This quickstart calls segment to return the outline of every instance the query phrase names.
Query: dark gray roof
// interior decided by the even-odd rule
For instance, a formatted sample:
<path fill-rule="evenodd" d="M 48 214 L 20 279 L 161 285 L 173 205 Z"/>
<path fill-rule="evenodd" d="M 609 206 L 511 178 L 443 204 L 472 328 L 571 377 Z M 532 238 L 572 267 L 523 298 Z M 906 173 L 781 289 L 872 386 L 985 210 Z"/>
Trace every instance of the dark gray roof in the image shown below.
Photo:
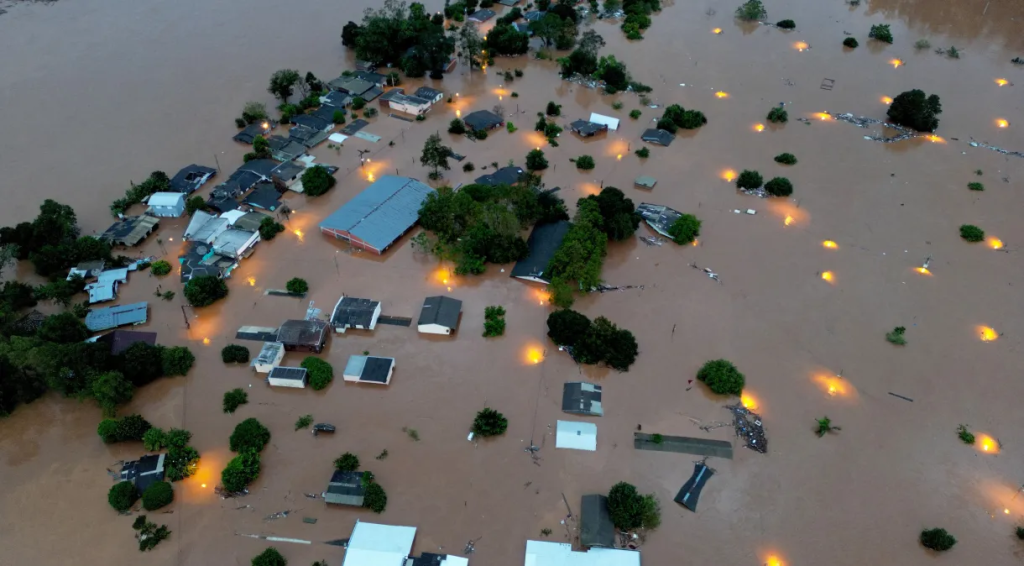
<path fill-rule="evenodd" d="M 114 330 L 114 331 L 99 337 L 97 341 L 109 344 L 111 347 L 111 354 L 114 355 L 120 354 L 136 343 L 142 342 L 151 345 L 156 345 L 157 332 L 145 332 L 122 330 Z"/>
<path fill-rule="evenodd" d="M 289 320 L 283 323 L 278 330 L 277 341 L 286 345 L 292 345 L 312 347 L 322 346 L 325 342 L 326 336 L 327 323 L 322 320 Z"/>
<path fill-rule="evenodd" d="M 294 367 L 274 366 L 268 374 L 268 378 L 285 380 L 300 381 L 305 381 L 307 374 L 307 369 L 300 367 Z"/>
<path fill-rule="evenodd" d="M 602 397 L 602 386 L 583 382 L 567 382 L 563 388 L 562 409 L 564 412 L 577 414 L 599 416 L 603 415 L 603 409 L 601 401 Z"/>
<path fill-rule="evenodd" d="M 585 548 L 595 547 L 615 548 L 615 528 L 611 520 L 607 505 L 607 497 L 599 494 L 582 495 L 581 504 L 580 527 L 580 543 Z"/>
<path fill-rule="evenodd" d="M 281 195 L 271 182 L 261 182 L 256 185 L 251 193 L 249 193 L 243 201 L 244 204 L 270 211 L 275 211 L 280 205 Z"/>
<path fill-rule="evenodd" d="M 392 358 L 379 357 L 373 356 L 367 356 L 363 370 L 360 376 L 360 381 L 367 382 L 386 383 L 391 369 L 394 362 Z"/>
<path fill-rule="evenodd" d="M 354 327 L 356 326 L 367 327 L 371 324 L 373 314 L 378 306 L 380 302 L 371 300 L 352 297 L 344 297 L 337 305 L 332 315 L 331 324 L 336 327 Z"/>
<path fill-rule="evenodd" d="M 347 232 L 381 251 L 389 246 L 417 222 L 419 210 L 426 197 L 435 190 L 415 179 L 395 176 L 383 176 L 321 222 L 320 228 Z"/>
<path fill-rule="evenodd" d="M 642 140 L 647 142 L 665 146 L 669 146 L 674 139 L 674 135 L 665 130 L 655 129 L 646 129 L 642 135 Z"/>
<path fill-rule="evenodd" d="M 471 113 L 464 118 L 464 123 L 473 130 L 489 130 L 500 126 L 504 121 L 502 117 L 488 110 L 480 110 Z"/>
<path fill-rule="evenodd" d="M 642 203 L 635 209 L 650 227 L 660 234 L 666 237 L 671 237 L 669 233 L 669 229 L 676 220 L 681 216 L 680 212 L 666 206 L 658 205 L 647 203 Z"/>
<path fill-rule="evenodd" d="M 600 124 L 584 120 L 576 120 L 570 124 L 570 130 L 575 132 L 585 137 L 588 137 L 600 132 L 609 130 L 607 124 Z"/>
<path fill-rule="evenodd" d="M 212 252 L 212 246 L 201 241 L 190 241 L 184 255 L 178 257 L 181 268 L 180 281 L 184 283 L 195 277 L 207 275 L 214 275 L 222 278 L 228 270 L 237 263 L 236 260 Z"/>
<path fill-rule="evenodd" d="M 89 330 L 96 332 L 125 325 L 145 323 L 148 318 L 148 302 L 140 302 L 131 304 L 115 306 L 92 310 L 86 315 L 85 324 Z"/>
<path fill-rule="evenodd" d="M 436 324 L 449 329 L 454 330 L 457 328 L 461 311 L 462 301 L 446 296 L 432 296 L 425 299 L 418 321 L 418 325 L 431 324 Z"/>
<path fill-rule="evenodd" d="M 354 76 L 342 76 L 329 82 L 328 85 L 334 89 L 344 92 L 353 96 L 362 96 L 367 92 L 374 88 L 374 84 L 370 82 L 360 79 Z"/>
<path fill-rule="evenodd" d="M 222 195 L 236 197 L 242 195 L 262 180 L 270 180 L 271 172 L 278 163 L 270 160 L 253 160 L 244 164 L 231 174 L 225 182 L 214 188 L 210 195 L 218 196 Z"/>
<path fill-rule="evenodd" d="M 521 33 L 525 33 L 529 36 L 533 36 L 533 32 L 529 28 L 529 22 L 513 22 L 512 25 L 515 29 Z"/>
<path fill-rule="evenodd" d="M 98 239 L 105 241 L 113 245 L 135 246 L 143 240 L 156 229 L 159 223 L 159 219 L 155 217 L 144 215 L 139 216 L 127 217 L 122 221 L 117 222 L 100 235 Z"/>
<path fill-rule="evenodd" d="M 233 139 L 238 142 L 250 145 L 252 144 L 256 136 L 262 135 L 268 132 L 269 130 L 263 128 L 262 122 L 258 122 L 249 125 L 235 135 Z"/>
<path fill-rule="evenodd" d="M 494 17 L 497 13 L 492 10 L 486 9 L 479 9 L 472 13 L 466 19 L 479 22 L 484 22 Z"/>
<path fill-rule="evenodd" d="M 423 552 L 419 557 L 409 556 L 403 566 L 439 566 L 443 565 L 448 557 L 446 554 L 438 554 Z"/>
<path fill-rule="evenodd" d="M 565 220 L 553 223 L 537 225 L 532 232 L 528 240 L 529 254 L 526 258 L 517 262 L 511 273 L 511 277 L 527 277 L 549 282 L 544 276 L 550 262 L 563 240 L 570 227 L 570 223 Z"/>
<path fill-rule="evenodd" d="M 282 136 L 271 136 L 268 140 L 272 152 L 275 159 L 279 159 L 284 161 L 288 161 L 302 155 L 306 152 L 307 148 L 301 144 L 289 138 Z M 325 106 L 323 108 L 334 108 Z"/>
<path fill-rule="evenodd" d="M 183 168 L 170 179 L 170 187 L 172 191 L 189 194 L 197 190 L 211 177 L 217 173 L 216 169 L 196 164 L 193 164 Z"/>
<path fill-rule="evenodd" d="M 398 96 L 404 94 L 404 89 L 400 88 L 393 88 L 387 91 L 379 98 L 383 101 L 389 101 Z"/>
<path fill-rule="evenodd" d="M 120 474 L 121 480 L 132 482 L 140 493 L 152 484 L 163 480 L 165 476 L 164 466 L 165 460 L 165 454 L 144 455 L 138 460 L 125 462 L 122 466 Z"/>
<path fill-rule="evenodd" d="M 222 213 L 237 209 L 238 207 L 238 202 L 232 197 L 224 195 L 214 195 L 205 202 L 207 206 Z"/>
<path fill-rule="evenodd" d="M 513 185 L 519 182 L 521 175 L 525 172 L 522 168 L 514 166 L 506 166 L 490 174 L 484 175 L 475 179 L 475 183 L 492 186 L 504 184 L 507 185 Z"/>
<path fill-rule="evenodd" d="M 497 3 L 506 6 L 510 7 L 514 6 L 520 2 L 522 0 L 497 0 Z"/>
<path fill-rule="evenodd" d="M 387 80 L 387 75 L 365 70 L 357 70 L 352 73 L 355 77 L 373 84 L 380 85 L 384 85 Z"/>
<path fill-rule="evenodd" d="M 332 476 L 327 489 L 323 494 L 324 502 L 332 504 L 343 504 L 361 506 L 365 495 L 365 489 L 362 482 L 363 472 L 353 472 L 336 470 Z"/>
<path fill-rule="evenodd" d="M 415 96 L 423 98 L 429 100 L 433 100 L 439 96 L 443 96 L 443 92 L 426 86 L 422 86 L 417 89 L 414 93 Z"/>
<path fill-rule="evenodd" d="M 300 114 L 292 117 L 291 122 L 296 125 L 306 126 L 307 127 L 314 130 L 321 131 L 329 128 L 333 126 L 333 122 L 310 114 Z"/>
<path fill-rule="evenodd" d="M 674 501 L 681 504 L 695 513 L 701 491 L 707 481 L 715 472 L 702 463 L 696 463 L 694 467 L 693 473 L 689 479 L 682 487 L 674 499 Z"/>
<path fill-rule="evenodd" d="M 254 211 L 245 214 L 237 219 L 233 225 L 234 229 L 249 231 L 257 231 L 264 218 L 268 218 L 271 216 L 258 212 Z"/>
<path fill-rule="evenodd" d="M 304 166 L 294 162 L 288 161 L 279 164 L 273 171 L 272 178 L 284 181 L 289 181 L 298 178 L 305 170 Z M 330 171 L 330 167 L 328 167 L 329 171 L 333 174 L 334 171 Z"/>
<path fill-rule="evenodd" d="M 546 12 L 536 11 L 527 11 L 523 17 L 528 21 L 538 21 L 543 18 Z"/>
<path fill-rule="evenodd" d="M 325 100 L 324 104 L 335 107 L 343 107 L 348 106 L 351 102 L 352 97 L 346 93 L 332 90 L 323 97 Z"/>
<path fill-rule="evenodd" d="M 385 91 L 380 87 L 375 86 L 369 90 L 363 93 L 361 96 L 366 102 L 372 101 L 381 96 Z"/>

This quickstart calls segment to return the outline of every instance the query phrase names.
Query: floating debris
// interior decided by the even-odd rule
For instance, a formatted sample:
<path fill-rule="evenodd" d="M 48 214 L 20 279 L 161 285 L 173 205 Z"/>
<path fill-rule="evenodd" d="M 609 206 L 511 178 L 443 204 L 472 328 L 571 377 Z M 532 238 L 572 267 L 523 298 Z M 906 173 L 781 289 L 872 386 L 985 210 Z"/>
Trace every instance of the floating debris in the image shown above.
<path fill-rule="evenodd" d="M 734 425 L 737 436 L 743 437 L 746 441 L 746 446 L 751 449 L 763 454 L 767 452 L 767 440 L 764 434 L 764 430 L 760 415 L 753 412 L 746 408 L 741 404 L 725 406 L 733 413 L 735 418 Z"/>
<path fill-rule="evenodd" d="M 294 511 L 289 510 L 278 512 L 272 514 L 265 517 L 264 518 L 265 521 L 274 520 L 282 518 L 285 518 Z"/>
<path fill-rule="evenodd" d="M 648 246 L 662 246 L 665 242 L 665 240 L 661 238 L 646 236 L 639 236 L 639 239 Z"/>
<path fill-rule="evenodd" d="M 601 293 L 612 291 L 621 291 L 635 289 L 643 290 L 646 287 L 643 285 L 637 285 L 615 286 L 611 286 L 602 284 L 591 289 L 591 293 L 595 291 Z"/>

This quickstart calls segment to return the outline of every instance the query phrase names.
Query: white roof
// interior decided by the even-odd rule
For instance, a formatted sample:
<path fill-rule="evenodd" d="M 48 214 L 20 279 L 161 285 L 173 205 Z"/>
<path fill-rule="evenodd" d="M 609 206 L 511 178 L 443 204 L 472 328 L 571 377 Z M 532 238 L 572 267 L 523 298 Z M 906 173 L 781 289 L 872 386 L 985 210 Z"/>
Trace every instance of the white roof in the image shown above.
<path fill-rule="evenodd" d="M 238 209 L 225 212 L 220 215 L 220 218 L 227 220 L 229 225 L 233 226 L 238 219 L 247 214 L 245 211 Z"/>
<path fill-rule="evenodd" d="M 607 125 L 610 130 L 617 130 L 619 125 L 620 120 L 612 117 L 603 115 L 596 113 L 592 113 L 588 121 L 604 125 Z"/>
<path fill-rule="evenodd" d="M 349 541 L 342 566 L 404 566 L 405 560 L 410 554 L 415 537 L 416 527 L 386 525 L 357 521 Z"/>
<path fill-rule="evenodd" d="M 584 450 L 592 451 L 596 450 L 597 425 L 593 423 L 557 420 L 556 437 L 556 448 L 562 448 Z"/>
<path fill-rule="evenodd" d="M 439 566 L 468 566 L 469 563 L 468 558 L 457 556 L 452 555 L 448 554 L 450 555 L 445 555 L 445 558 L 440 562 Z"/>
<path fill-rule="evenodd" d="M 528 540 L 526 546 L 525 566 L 640 566 L 640 553 L 636 551 L 615 549 L 593 548 L 586 552 L 573 552 L 570 544 L 540 541 Z"/>
<path fill-rule="evenodd" d="M 155 206 L 174 207 L 179 205 L 184 200 L 184 196 L 182 193 L 162 192 L 158 192 L 151 195 L 148 200 L 148 206 Z"/>
<path fill-rule="evenodd" d="M 128 272 L 128 268 L 121 268 L 117 269 L 113 269 L 104 271 L 98 274 L 97 278 L 100 283 L 104 283 L 117 281 L 122 283 L 127 282 Z"/>

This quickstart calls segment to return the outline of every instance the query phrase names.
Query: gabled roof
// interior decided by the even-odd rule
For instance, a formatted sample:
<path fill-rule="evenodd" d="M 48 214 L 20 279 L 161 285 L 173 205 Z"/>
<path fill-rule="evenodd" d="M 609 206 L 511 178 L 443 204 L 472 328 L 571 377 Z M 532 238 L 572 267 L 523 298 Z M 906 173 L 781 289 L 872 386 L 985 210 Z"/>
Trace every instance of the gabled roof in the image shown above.
<path fill-rule="evenodd" d="M 420 86 L 414 93 L 415 96 L 426 99 L 431 101 L 440 96 L 443 96 L 443 92 L 426 86 Z"/>
<path fill-rule="evenodd" d="M 446 296 L 432 296 L 425 299 L 417 325 L 434 324 L 454 330 L 457 328 L 461 311 L 462 301 Z"/>
<path fill-rule="evenodd" d="M 276 341 L 286 345 L 293 345 L 315 347 L 323 344 L 326 337 L 327 323 L 322 320 L 289 320 L 282 324 L 279 329 Z"/>
<path fill-rule="evenodd" d="M 395 364 L 395 358 L 361 355 L 351 355 L 342 374 L 346 377 L 350 376 L 357 377 L 360 382 L 387 384 L 391 371 Z"/>
<path fill-rule="evenodd" d="M 492 10 L 486 9 L 478 9 L 465 19 L 478 22 L 484 22 L 494 17 L 497 13 Z"/>
<path fill-rule="evenodd" d="M 617 130 L 619 126 L 620 120 L 616 118 L 596 113 L 591 113 L 589 121 L 593 123 L 605 125 L 612 130 Z"/>
<path fill-rule="evenodd" d="M 482 175 L 473 181 L 478 184 L 482 184 L 490 186 L 494 186 L 503 184 L 511 186 L 517 184 L 524 172 L 522 168 L 515 166 L 507 166 L 499 169 L 490 174 Z"/>
<path fill-rule="evenodd" d="M 224 195 L 212 195 L 206 202 L 207 207 L 211 208 L 220 212 L 227 212 L 238 208 L 238 202 L 232 197 Z"/>
<path fill-rule="evenodd" d="M 158 192 L 148 196 L 147 204 L 151 207 L 157 206 L 162 207 L 175 207 L 183 204 L 185 196 L 179 192 Z"/>
<path fill-rule="evenodd" d="M 510 276 L 546 282 L 551 282 L 543 276 L 551 261 L 570 228 L 570 223 L 566 221 L 560 221 L 555 223 L 543 224 L 535 226 L 527 242 L 529 250 L 528 256 L 522 260 L 518 261 L 511 272 Z"/>
<path fill-rule="evenodd" d="M 138 324 L 146 322 L 148 318 L 148 302 L 140 302 L 131 304 L 115 306 L 92 310 L 86 315 L 85 324 L 89 330 L 95 332 L 130 324 Z"/>
<path fill-rule="evenodd" d="M 139 460 L 124 462 L 120 475 L 122 481 L 129 481 L 133 483 L 138 491 L 142 492 L 152 484 L 163 480 L 165 475 L 164 467 L 165 459 L 165 454 L 143 455 Z"/>
<path fill-rule="evenodd" d="M 249 172 L 259 176 L 263 179 L 270 179 L 274 170 L 279 164 L 278 162 L 270 159 L 253 159 L 240 166 L 236 173 Z"/>
<path fill-rule="evenodd" d="M 400 88 L 393 88 L 385 92 L 380 98 L 381 101 L 389 101 L 398 96 L 404 94 L 404 89 L 399 87 Z"/>
<path fill-rule="evenodd" d="M 666 130 L 654 129 L 646 129 L 640 138 L 644 141 L 664 146 L 669 146 L 673 141 L 675 136 Z"/>
<path fill-rule="evenodd" d="M 600 494 L 588 494 L 581 497 L 580 530 L 580 542 L 583 547 L 587 548 L 595 546 L 610 548 L 615 548 L 615 528 L 611 519 L 607 505 L 607 497 Z"/>
<path fill-rule="evenodd" d="M 388 247 L 418 221 L 418 213 L 423 202 L 434 189 L 415 179 L 395 176 L 383 176 L 321 222 L 320 228 L 347 232 L 381 251 Z"/>
<path fill-rule="evenodd" d="M 358 70 L 353 72 L 353 76 L 357 78 L 376 85 L 384 85 L 387 80 L 387 76 L 376 72 L 365 70 Z"/>
<path fill-rule="evenodd" d="M 301 125 L 316 130 L 320 131 L 332 128 L 334 123 L 332 122 L 310 114 L 300 114 L 292 117 L 291 122 L 296 125 Z"/>
<path fill-rule="evenodd" d="M 488 130 L 500 126 L 504 121 L 502 117 L 489 110 L 478 110 L 467 115 L 463 120 L 465 124 L 474 130 Z"/>
<path fill-rule="evenodd" d="M 336 327 L 357 327 L 355 326 L 367 327 L 370 325 L 374 313 L 379 306 L 379 302 L 367 299 L 345 296 L 339 302 L 336 306 L 331 318 L 331 324 Z"/>
<path fill-rule="evenodd" d="M 265 182 L 261 182 L 254 187 L 253 191 L 248 194 L 243 201 L 243 203 L 258 208 L 271 211 L 275 211 L 280 205 L 281 195 L 277 190 L 272 183 Z"/>
<path fill-rule="evenodd" d="M 256 232 L 236 229 L 227 229 L 218 234 L 212 241 L 211 244 L 215 252 L 231 258 L 237 258 L 241 254 L 253 243 L 256 236 Z"/>
<path fill-rule="evenodd" d="M 190 194 L 198 189 L 211 177 L 217 173 L 216 169 L 196 164 L 192 164 L 183 168 L 174 175 L 170 180 L 170 186 L 171 190 L 187 194 Z"/>
<path fill-rule="evenodd" d="M 202 210 L 197 210 L 190 221 L 183 235 L 186 240 L 210 243 L 221 233 L 228 229 L 229 221 Z"/>
<path fill-rule="evenodd" d="M 287 182 L 298 178 L 305 170 L 304 166 L 292 161 L 287 161 L 277 165 L 273 171 L 273 178 L 283 182 Z M 333 175 L 333 171 L 330 171 Z"/>
<path fill-rule="evenodd" d="M 354 471 L 347 471 L 335 470 L 328 484 L 328 488 L 322 495 L 325 502 L 331 504 L 340 504 L 358 506 L 362 506 L 365 495 L 365 488 L 363 485 L 363 479 L 364 472 Z"/>
<path fill-rule="evenodd" d="M 256 122 L 247 126 L 233 137 L 234 140 L 241 143 L 251 145 L 257 136 L 269 133 L 270 129 L 263 127 L 263 122 Z"/>
<path fill-rule="evenodd" d="M 271 216 L 258 212 L 249 212 L 236 219 L 233 224 L 236 229 L 257 232 L 264 218 L 268 218 Z"/>
<path fill-rule="evenodd" d="M 401 566 L 405 558 L 410 554 L 415 537 L 416 527 L 394 526 L 357 521 L 347 547 L 342 566 Z"/>
<path fill-rule="evenodd" d="M 523 16 L 526 20 L 531 22 L 534 21 L 538 21 L 543 18 L 546 12 L 536 11 L 527 11 Z"/>
<path fill-rule="evenodd" d="M 603 415 L 602 398 L 602 386 L 583 382 L 568 382 L 563 386 L 562 408 L 563 412 L 587 415 L 599 416 Z"/>
<path fill-rule="evenodd" d="M 274 156 L 284 161 L 290 160 L 302 155 L 306 152 L 307 148 L 291 139 L 283 136 L 276 135 L 269 138 L 268 142 Z"/>
<path fill-rule="evenodd" d="M 360 96 L 374 88 L 374 84 L 353 76 L 342 76 L 327 83 L 332 88 L 347 93 L 354 97 Z"/>
<path fill-rule="evenodd" d="M 157 332 L 144 332 L 124 330 L 115 330 L 112 332 L 98 337 L 97 341 L 109 344 L 111 347 L 111 354 L 114 355 L 120 354 L 136 343 L 142 342 L 151 345 L 156 345 Z"/>
<path fill-rule="evenodd" d="M 277 163 L 269 160 L 254 160 L 241 166 L 229 176 L 227 180 L 213 189 L 210 195 L 236 197 L 242 195 L 260 181 L 270 179 L 270 172 Z M 269 162 L 269 167 L 263 162 Z"/>
<path fill-rule="evenodd" d="M 647 203 L 642 203 L 636 207 L 636 211 L 645 221 L 650 227 L 663 236 L 670 237 L 669 230 L 673 223 L 682 215 L 680 212 L 666 206 L 658 205 Z"/>
<path fill-rule="evenodd" d="M 185 253 L 178 258 L 180 266 L 180 282 L 185 283 L 195 277 L 207 275 L 213 275 L 219 277 L 225 277 L 238 262 L 234 259 L 215 253 L 210 244 L 204 242 L 190 241 Z"/>
<path fill-rule="evenodd" d="M 293 381 L 305 381 L 307 374 L 307 368 L 295 367 L 275 366 L 268 374 L 268 379 L 273 379 Z"/>
<path fill-rule="evenodd" d="M 113 245 L 135 246 L 143 240 L 151 233 L 155 230 L 159 223 L 159 219 L 148 215 L 127 217 L 122 221 L 116 222 L 102 234 L 97 238 L 108 242 Z"/>
<path fill-rule="evenodd" d="M 322 104 L 334 107 L 343 108 L 351 104 L 352 96 L 343 92 L 332 90 L 320 98 Z"/>
<path fill-rule="evenodd" d="M 597 133 L 608 130 L 608 125 L 584 120 L 576 120 L 570 124 L 570 130 L 575 132 L 585 137 L 591 136 Z"/>

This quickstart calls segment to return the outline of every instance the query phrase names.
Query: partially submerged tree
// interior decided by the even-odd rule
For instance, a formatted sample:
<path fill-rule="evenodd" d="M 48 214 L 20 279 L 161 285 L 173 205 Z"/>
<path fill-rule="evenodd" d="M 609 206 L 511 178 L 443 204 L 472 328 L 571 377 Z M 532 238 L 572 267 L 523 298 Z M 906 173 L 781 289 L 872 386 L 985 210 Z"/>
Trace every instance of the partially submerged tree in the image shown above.
<path fill-rule="evenodd" d="M 269 83 L 268 91 L 276 97 L 280 99 L 282 103 L 287 103 L 288 98 L 292 95 L 296 84 L 300 83 L 301 77 L 298 71 L 293 69 L 282 69 L 275 72 L 272 76 Z"/>
<path fill-rule="evenodd" d="M 285 230 L 284 226 L 280 223 L 276 221 L 271 217 L 267 216 L 262 219 L 258 228 L 259 233 L 262 240 L 267 241 L 273 240 L 277 235 Z"/>
<path fill-rule="evenodd" d="M 949 550 L 957 543 L 957 539 L 942 528 L 925 529 L 921 532 L 919 540 L 923 546 L 932 550 L 940 552 Z"/>
<path fill-rule="evenodd" d="M 359 458 L 355 455 L 349 452 L 346 452 L 336 459 L 334 461 L 334 465 L 337 470 L 347 472 L 352 472 L 358 470 L 360 463 Z"/>
<path fill-rule="evenodd" d="M 966 444 L 971 445 L 975 444 L 975 435 L 969 431 L 968 426 L 963 424 L 959 424 L 957 428 L 957 435 L 960 440 Z"/>
<path fill-rule="evenodd" d="M 441 177 L 440 170 L 450 171 L 450 167 L 448 160 L 453 154 L 452 149 L 442 144 L 439 134 L 430 134 L 423 147 L 420 159 L 421 165 L 431 168 L 430 178 L 435 180 Z"/>
<path fill-rule="evenodd" d="M 745 376 L 730 362 L 723 359 L 718 359 L 706 362 L 698 372 L 697 379 L 707 385 L 712 392 L 722 395 L 740 395 L 745 384 Z"/>
<path fill-rule="evenodd" d="M 623 192 L 615 187 L 604 187 L 598 195 L 591 195 L 578 201 L 578 210 L 582 202 L 596 203 L 597 209 L 586 209 L 599 215 L 601 219 L 595 223 L 612 241 L 621 241 L 631 237 L 639 226 L 641 218 L 636 211 L 633 201 L 625 196 Z"/>
<path fill-rule="evenodd" d="M 597 317 L 588 330 L 577 343 L 574 352 L 575 359 L 581 363 L 594 364 L 603 363 L 619 371 L 628 371 L 629 367 L 634 363 L 638 354 L 638 345 L 634 336 L 629 330 L 620 328 L 605 317 Z"/>
<path fill-rule="evenodd" d="M 939 95 L 926 95 L 922 90 L 914 89 L 902 93 L 895 97 L 889 107 L 887 114 L 889 118 L 893 123 L 923 132 L 932 132 L 938 127 L 939 121 L 937 117 L 942 111 Z"/>
<path fill-rule="evenodd" d="M 656 528 L 660 523 L 660 509 L 656 499 L 653 494 L 641 495 L 634 485 L 624 482 L 619 482 L 612 487 L 608 495 L 608 510 L 610 518 L 615 527 L 621 530 L 628 531 L 645 528 Z"/>
<path fill-rule="evenodd" d="M 483 40 L 479 32 L 475 23 L 469 22 L 455 30 L 454 40 L 458 48 L 458 56 L 461 61 L 469 67 L 471 74 L 474 67 L 478 67 L 482 66 L 482 60 Z"/>
<path fill-rule="evenodd" d="M 271 433 L 267 428 L 255 418 L 249 418 L 244 420 L 236 426 L 229 439 L 229 447 L 234 452 L 242 452 L 247 450 L 251 450 L 255 452 L 261 452 L 270 439 Z"/>
<path fill-rule="evenodd" d="M 961 225 L 959 229 L 961 238 L 966 241 L 974 243 L 983 241 L 985 236 L 984 231 L 977 226 L 964 224 L 966 225 Z"/>
<path fill-rule="evenodd" d="M 816 419 L 817 427 L 815 431 L 818 436 L 822 437 L 827 434 L 836 431 L 841 430 L 841 427 L 834 425 L 829 417 L 825 416 L 819 419 Z"/>
<path fill-rule="evenodd" d="M 143 506 L 147 511 L 153 511 L 161 508 L 171 503 L 174 500 L 173 489 L 170 483 L 165 481 L 158 481 L 146 488 L 141 497 Z"/>
<path fill-rule="evenodd" d="M 746 21 L 759 21 L 767 18 L 767 12 L 761 0 L 749 0 L 737 8 L 736 13 L 736 18 Z"/>
<path fill-rule="evenodd" d="M 508 421 L 501 413 L 489 408 L 485 408 L 478 412 L 473 422 L 472 431 L 478 435 L 488 437 L 503 434 L 507 429 Z"/>
<path fill-rule="evenodd" d="M 371 510 L 376 513 L 380 513 L 385 510 L 387 503 L 387 496 L 385 491 L 379 484 L 371 479 L 365 486 L 363 506 Z M 364 474 L 369 473 L 364 471 Z"/>
<path fill-rule="evenodd" d="M 207 306 L 227 296 L 228 290 L 226 283 L 220 278 L 215 275 L 203 275 L 194 277 L 187 282 L 184 288 L 184 293 L 185 297 L 193 307 L 202 307 Z"/>
<path fill-rule="evenodd" d="M 231 344 L 221 349 L 221 354 L 223 363 L 247 363 L 250 358 L 250 353 L 247 347 L 236 344 Z"/>
<path fill-rule="evenodd" d="M 308 356 L 301 362 L 300 366 L 306 369 L 310 386 L 315 390 L 321 390 L 327 387 L 333 381 L 333 368 L 331 364 L 319 358 L 312 356 Z"/>
<path fill-rule="evenodd" d="M 236 388 L 225 393 L 222 402 L 222 408 L 224 413 L 232 413 L 236 411 L 238 407 L 244 404 L 247 404 L 247 394 L 242 388 Z"/>
<path fill-rule="evenodd" d="M 120 372 L 110 371 L 96 376 L 91 383 L 91 394 L 106 415 L 112 415 L 118 405 L 131 401 L 134 393 L 134 386 Z"/>
<path fill-rule="evenodd" d="M 738 189 L 755 189 L 761 187 L 763 184 L 763 178 L 757 171 L 743 170 L 737 178 L 736 185 Z"/>
<path fill-rule="evenodd" d="M 128 481 L 121 481 L 111 487 L 108 493 L 108 501 L 112 508 L 121 513 L 127 512 L 138 499 L 139 495 L 134 484 Z"/>
<path fill-rule="evenodd" d="M 287 561 L 275 547 L 269 547 L 251 560 L 251 566 L 287 566 Z"/>
<path fill-rule="evenodd" d="M 906 339 L 905 341 L 904 335 L 906 328 L 901 326 L 895 327 L 892 331 L 886 334 L 886 338 L 890 343 L 901 346 L 906 344 Z"/>
<path fill-rule="evenodd" d="M 239 454 L 230 461 L 222 472 L 221 480 L 225 490 L 230 493 L 235 493 L 242 492 L 253 481 L 258 477 L 261 468 L 259 452 L 251 449 L 246 449 Z"/>
<path fill-rule="evenodd" d="M 576 168 L 583 171 L 589 171 L 595 169 L 595 163 L 593 157 L 588 155 L 581 155 L 575 159 Z"/>
<path fill-rule="evenodd" d="M 657 125 L 658 129 L 662 129 L 674 133 L 680 128 L 687 129 L 696 129 L 706 124 L 707 120 L 701 111 L 693 110 L 688 110 L 677 104 L 673 104 L 666 108 L 662 118 L 658 121 Z"/>
<path fill-rule="evenodd" d="M 893 44 L 893 38 L 889 24 L 878 24 L 876 25 L 872 25 L 869 33 L 869 37 L 886 43 Z"/>
<path fill-rule="evenodd" d="M 764 184 L 765 190 L 769 195 L 783 197 L 792 195 L 793 189 L 792 184 L 787 178 L 781 177 L 776 177 Z"/>
<path fill-rule="evenodd" d="M 556 345 L 574 347 L 587 333 L 591 326 L 591 321 L 584 315 L 573 310 L 563 309 L 550 313 L 547 320 L 548 330 L 547 334 Z"/>
<path fill-rule="evenodd" d="M 303 278 L 291 278 L 286 284 L 286 289 L 289 293 L 297 295 L 305 295 L 309 289 L 308 283 Z"/>
<path fill-rule="evenodd" d="M 766 119 L 773 123 L 786 123 L 788 120 L 788 112 L 783 108 L 778 106 L 772 108 L 767 115 Z"/>
<path fill-rule="evenodd" d="M 699 234 L 702 222 L 695 216 L 690 214 L 683 214 L 677 218 L 669 228 L 668 231 L 674 242 L 680 245 L 688 244 L 694 241 Z"/>
<path fill-rule="evenodd" d="M 305 194 L 309 196 L 319 196 L 324 194 L 336 184 L 336 180 L 334 176 L 330 174 L 327 168 L 321 165 L 315 165 L 306 169 L 302 175 L 301 180 Z"/>
<path fill-rule="evenodd" d="M 532 149 L 526 156 L 526 168 L 531 171 L 538 171 L 546 169 L 549 165 L 542 150 L 538 149 Z"/>

